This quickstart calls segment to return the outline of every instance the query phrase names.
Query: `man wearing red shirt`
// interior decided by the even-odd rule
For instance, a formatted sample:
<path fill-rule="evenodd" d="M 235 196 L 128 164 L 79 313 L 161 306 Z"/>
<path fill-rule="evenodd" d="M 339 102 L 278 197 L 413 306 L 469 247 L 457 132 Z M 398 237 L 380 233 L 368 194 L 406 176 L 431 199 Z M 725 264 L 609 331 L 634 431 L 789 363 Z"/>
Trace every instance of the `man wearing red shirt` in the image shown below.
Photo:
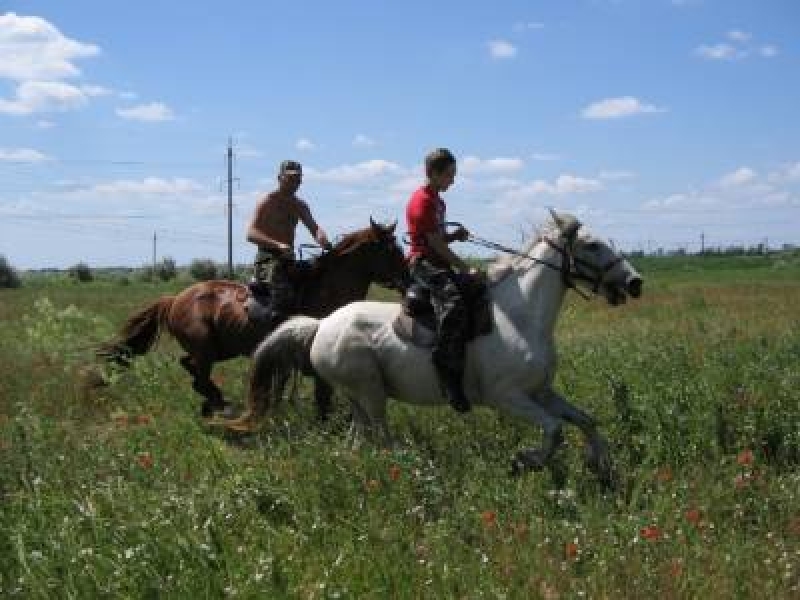
<path fill-rule="evenodd" d="M 429 290 L 438 324 L 437 341 L 433 351 L 433 362 L 444 382 L 449 401 L 457 411 L 464 412 L 470 410 L 470 405 L 464 393 L 462 381 L 464 369 L 467 322 L 467 312 L 463 297 L 456 280 L 457 273 L 480 274 L 477 270 L 470 267 L 448 247 L 451 242 L 467 240 L 469 233 L 463 226 L 448 234 L 445 230 L 446 205 L 439 195 L 453 184 L 456 172 L 456 159 L 450 151 L 440 147 L 428 154 L 425 160 L 427 183 L 412 194 L 406 209 L 407 227 L 411 244 L 408 259 L 412 279 Z"/>

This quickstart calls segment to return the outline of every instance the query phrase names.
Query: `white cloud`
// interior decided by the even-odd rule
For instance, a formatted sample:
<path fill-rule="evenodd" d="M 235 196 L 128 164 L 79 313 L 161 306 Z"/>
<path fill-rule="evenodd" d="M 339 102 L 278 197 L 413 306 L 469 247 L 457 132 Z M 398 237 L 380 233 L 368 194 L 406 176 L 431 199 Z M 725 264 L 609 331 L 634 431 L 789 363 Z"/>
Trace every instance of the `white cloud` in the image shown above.
<path fill-rule="evenodd" d="M 624 97 L 608 98 L 593 103 L 583 109 L 582 114 L 583 118 L 590 119 L 607 119 L 627 117 L 640 114 L 664 112 L 666 110 L 653 105 L 644 103 L 635 97 L 629 96 Z"/>
<path fill-rule="evenodd" d="M 360 184 L 371 181 L 377 177 L 383 177 L 391 175 L 402 175 L 407 172 L 396 163 L 380 159 L 374 159 L 351 165 L 344 165 L 321 171 L 312 168 L 306 169 L 306 176 L 308 180 L 342 184 Z"/>
<path fill-rule="evenodd" d="M 522 32 L 543 29 L 545 25 L 539 22 L 518 22 L 513 25 L 513 30 L 518 33 Z"/>
<path fill-rule="evenodd" d="M 505 40 L 494 40 L 487 43 L 490 56 L 495 59 L 510 59 L 517 55 L 517 48 Z"/>
<path fill-rule="evenodd" d="M 87 190 L 93 193 L 114 196 L 132 194 L 144 196 L 157 195 L 156 196 L 193 194 L 204 190 L 205 187 L 190 179 L 182 178 L 165 179 L 157 177 L 148 177 L 141 180 L 119 180 L 107 183 L 93 185 Z"/>
<path fill-rule="evenodd" d="M 92 97 L 107 96 L 113 93 L 113 90 L 110 89 L 103 86 L 95 85 L 83 85 L 80 89 L 88 96 Z"/>
<path fill-rule="evenodd" d="M 48 156 L 38 151 L 32 149 L 26 148 L 8 149 L 0 148 L 0 162 L 5 161 L 9 162 L 30 163 L 36 163 L 51 160 Z"/>
<path fill-rule="evenodd" d="M 560 155 L 552 153 L 546 153 L 538 152 L 530 155 L 530 159 L 537 161 L 556 161 L 561 159 Z"/>
<path fill-rule="evenodd" d="M 372 147 L 376 144 L 374 140 L 367 136 L 363 134 L 357 134 L 352 141 L 352 145 L 356 147 Z"/>
<path fill-rule="evenodd" d="M 259 158 L 263 156 L 262 152 L 253 146 L 247 143 L 241 142 L 236 144 L 235 151 L 237 157 L 242 158 Z"/>
<path fill-rule="evenodd" d="M 759 48 L 759 53 L 762 57 L 767 58 L 771 58 L 777 56 L 778 52 L 778 48 L 773 45 L 766 45 Z"/>
<path fill-rule="evenodd" d="M 82 43 L 66 37 L 55 27 L 42 18 L 33 16 L 19 16 L 14 13 L 0 14 L 0 77 L 22 82 L 36 80 L 40 81 L 65 79 L 79 75 L 80 71 L 74 63 L 78 59 L 94 56 L 100 53 L 100 49 L 95 45 Z"/>
<path fill-rule="evenodd" d="M 746 43 L 752 39 L 752 34 L 750 33 L 737 30 L 732 30 L 728 32 L 727 37 L 731 40 L 738 43 Z"/>
<path fill-rule="evenodd" d="M 305 138 L 299 138 L 295 144 L 295 149 L 302 151 L 308 151 L 313 150 L 317 147 L 315 143 L 309 139 Z"/>
<path fill-rule="evenodd" d="M 49 129 L 55 127 L 55 123 L 52 122 L 47 120 L 42 119 L 36 122 L 36 127 L 40 129 Z"/>
<path fill-rule="evenodd" d="M 559 176 L 556 180 L 554 193 L 558 195 L 569 194 L 587 193 L 603 189 L 603 184 L 598 180 L 579 177 L 567 174 Z"/>
<path fill-rule="evenodd" d="M 502 158 L 482 159 L 472 156 L 467 156 L 460 161 L 460 171 L 466 175 L 507 173 L 519 170 L 524 167 L 524 162 L 518 158 Z"/>
<path fill-rule="evenodd" d="M 718 183 L 720 186 L 729 188 L 741 186 L 753 182 L 756 178 L 756 172 L 752 169 L 748 167 L 741 167 L 736 170 L 721 177 Z"/>
<path fill-rule="evenodd" d="M 569 174 L 561 174 L 553 182 L 549 182 L 542 180 L 536 180 L 526 184 L 509 190 L 507 196 L 512 199 L 516 200 L 543 195 L 558 196 L 587 193 L 598 191 L 604 189 L 602 182 L 596 179 L 585 178 Z"/>
<path fill-rule="evenodd" d="M 600 179 L 612 181 L 617 180 L 630 179 L 635 177 L 634 173 L 627 171 L 601 171 L 599 174 Z"/>
<path fill-rule="evenodd" d="M 154 102 L 152 103 L 144 104 L 122 109 L 117 109 L 116 114 L 122 118 L 146 122 L 155 122 L 172 120 L 174 117 L 172 110 L 167 106 L 160 102 Z"/>
<path fill-rule="evenodd" d="M 85 106 L 88 102 L 90 94 L 83 89 L 63 82 L 27 81 L 17 86 L 15 98 L 9 100 L 0 98 L 0 113 L 15 115 L 27 115 L 37 112 L 50 112 L 71 110 Z"/>
<path fill-rule="evenodd" d="M 701 45 L 695 49 L 695 53 L 702 58 L 710 60 L 731 60 L 745 56 L 745 53 L 739 49 L 727 43 L 719 43 L 721 44 L 709 45 Z"/>
<path fill-rule="evenodd" d="M 728 61 L 738 59 L 743 59 L 752 56 L 759 56 L 763 58 L 772 58 L 778 54 L 778 49 L 775 45 L 769 44 L 763 44 L 758 47 L 752 43 L 753 37 L 752 33 L 736 30 L 727 32 L 726 36 L 731 43 L 726 42 L 708 45 L 701 45 L 694 50 L 695 54 L 707 60 L 724 61 Z"/>

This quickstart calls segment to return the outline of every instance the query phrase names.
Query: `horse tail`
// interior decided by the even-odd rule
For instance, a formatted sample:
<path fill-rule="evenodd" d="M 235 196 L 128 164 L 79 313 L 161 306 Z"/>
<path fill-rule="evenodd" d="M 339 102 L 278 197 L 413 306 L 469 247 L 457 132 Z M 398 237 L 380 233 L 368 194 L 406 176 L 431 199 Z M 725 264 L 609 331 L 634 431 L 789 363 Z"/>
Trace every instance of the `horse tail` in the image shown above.
<path fill-rule="evenodd" d="M 116 339 L 101 345 L 96 352 L 97 356 L 127 367 L 133 357 L 144 354 L 155 344 L 167 319 L 176 296 L 163 296 L 154 302 L 133 314 L 128 318 Z"/>
<path fill-rule="evenodd" d="M 311 317 L 297 316 L 279 326 L 266 338 L 261 343 L 253 354 L 247 404 L 247 410 L 238 418 L 226 423 L 230 429 L 247 430 L 254 428 L 270 409 L 272 403 L 280 399 L 287 383 L 292 375 L 300 371 L 308 373 L 312 368 L 310 360 L 310 350 L 319 326 L 319 320 Z"/>

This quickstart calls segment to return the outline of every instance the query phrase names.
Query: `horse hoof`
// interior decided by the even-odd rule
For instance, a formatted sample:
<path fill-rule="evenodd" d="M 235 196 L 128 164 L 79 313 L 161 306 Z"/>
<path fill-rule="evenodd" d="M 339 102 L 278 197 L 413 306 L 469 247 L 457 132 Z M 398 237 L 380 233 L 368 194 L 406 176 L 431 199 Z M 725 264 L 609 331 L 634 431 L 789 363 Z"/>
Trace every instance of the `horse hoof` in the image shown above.
<path fill-rule="evenodd" d="M 546 465 L 545 457 L 541 451 L 533 449 L 519 451 L 512 460 L 511 473 L 513 476 L 517 476 L 529 470 L 539 471 L 544 469 Z"/>

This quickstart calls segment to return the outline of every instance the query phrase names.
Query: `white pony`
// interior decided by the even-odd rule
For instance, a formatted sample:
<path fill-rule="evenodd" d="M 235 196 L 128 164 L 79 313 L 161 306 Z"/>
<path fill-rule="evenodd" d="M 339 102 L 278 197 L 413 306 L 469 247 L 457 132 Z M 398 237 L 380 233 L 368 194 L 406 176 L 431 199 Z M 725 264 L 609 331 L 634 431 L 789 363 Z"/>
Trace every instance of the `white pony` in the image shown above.
<path fill-rule="evenodd" d="M 567 290 L 581 281 L 615 307 L 625 301 L 627 295 L 640 296 L 643 278 L 609 243 L 588 233 L 573 216 L 553 213 L 553 220 L 514 257 L 497 260 L 490 269 L 489 292 L 494 329 L 468 344 L 464 388 L 470 403 L 491 407 L 544 427 L 543 447 L 523 449 L 514 456 L 513 470 L 544 467 L 563 440 L 562 423 L 568 422 L 582 429 L 588 444 L 588 465 L 603 478 L 611 476 L 607 443 L 598 432 L 592 418 L 568 402 L 552 388 L 556 367 L 554 328 Z M 391 324 L 401 310 L 400 304 L 365 301 L 348 304 L 320 320 L 300 316 L 283 324 L 261 343 L 254 355 L 248 412 L 227 425 L 233 429 L 250 430 L 268 410 L 270 397 L 278 399 L 290 369 L 310 369 L 349 398 L 353 411 L 353 434 L 363 434 L 387 444 L 390 440 L 386 419 L 387 397 L 419 405 L 434 405 L 448 403 L 431 360 L 431 352 L 397 337 Z"/>

